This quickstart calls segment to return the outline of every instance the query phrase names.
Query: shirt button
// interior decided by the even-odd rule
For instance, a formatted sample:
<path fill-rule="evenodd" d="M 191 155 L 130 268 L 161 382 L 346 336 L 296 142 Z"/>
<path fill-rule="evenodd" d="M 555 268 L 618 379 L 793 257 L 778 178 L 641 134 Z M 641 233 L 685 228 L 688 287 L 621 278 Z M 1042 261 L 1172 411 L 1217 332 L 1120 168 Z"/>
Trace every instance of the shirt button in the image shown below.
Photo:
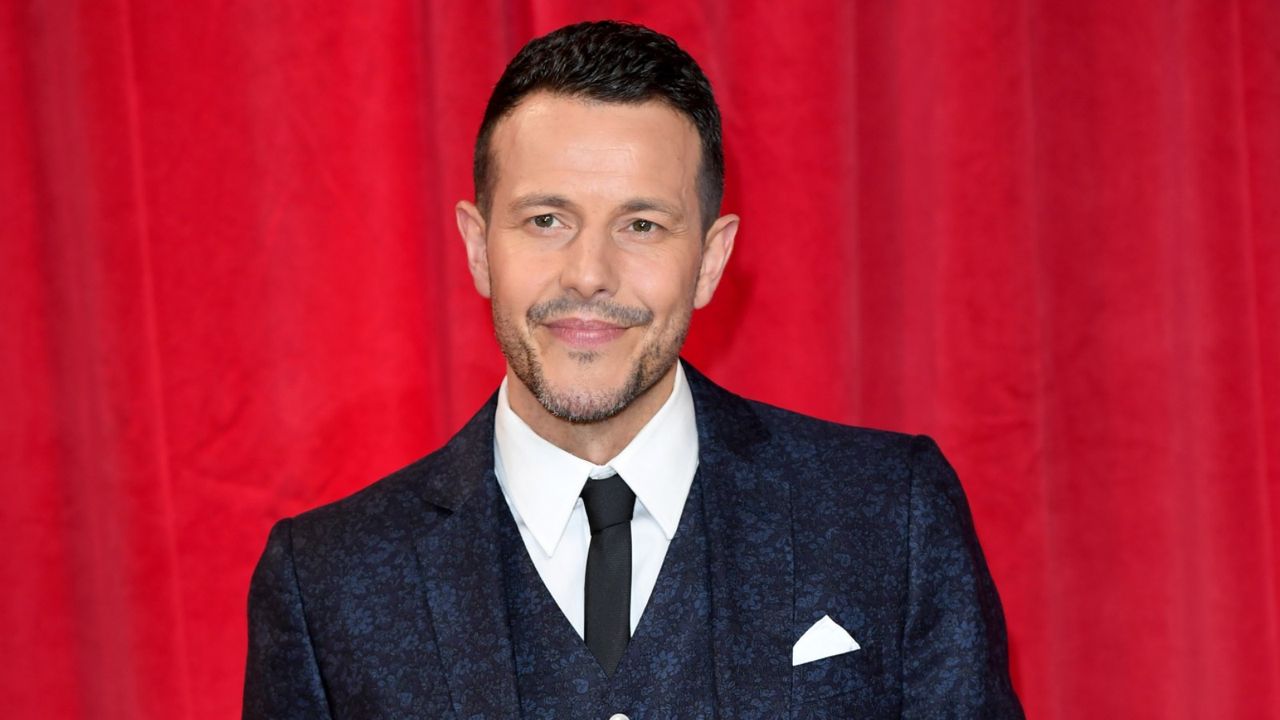
<path fill-rule="evenodd" d="M 626 714 L 620 713 L 616 713 L 609 718 L 609 720 L 630 720 Z"/>

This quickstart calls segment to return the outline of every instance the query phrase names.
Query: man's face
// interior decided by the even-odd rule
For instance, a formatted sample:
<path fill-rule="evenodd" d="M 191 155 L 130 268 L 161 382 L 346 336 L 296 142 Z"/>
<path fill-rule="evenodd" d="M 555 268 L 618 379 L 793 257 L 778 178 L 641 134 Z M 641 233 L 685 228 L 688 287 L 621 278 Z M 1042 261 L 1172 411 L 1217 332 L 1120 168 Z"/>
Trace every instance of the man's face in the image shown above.
<path fill-rule="evenodd" d="M 494 128 L 491 144 L 495 176 L 487 219 L 469 203 L 458 203 L 458 217 L 477 289 L 491 300 L 496 334 L 511 371 L 552 415 L 575 422 L 596 422 L 616 415 L 673 369 L 694 309 L 709 302 L 732 247 L 737 217 L 724 216 L 703 234 L 696 191 L 701 149 L 698 134 L 690 120 L 661 102 L 615 105 L 535 92 Z"/>

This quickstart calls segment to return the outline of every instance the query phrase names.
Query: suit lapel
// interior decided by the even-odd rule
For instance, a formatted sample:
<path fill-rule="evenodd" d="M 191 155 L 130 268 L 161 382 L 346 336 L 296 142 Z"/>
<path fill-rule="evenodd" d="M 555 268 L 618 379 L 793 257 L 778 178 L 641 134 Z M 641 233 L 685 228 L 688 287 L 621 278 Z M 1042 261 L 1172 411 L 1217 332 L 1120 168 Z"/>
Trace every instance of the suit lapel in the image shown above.
<path fill-rule="evenodd" d="M 699 432 L 699 475 L 703 485 L 712 596 L 712 629 L 718 708 L 724 716 L 739 718 L 771 718 L 788 716 L 791 696 L 791 650 L 793 642 L 794 582 L 790 488 L 778 463 L 769 463 L 767 431 L 744 400 L 723 390 L 686 364 L 685 368 L 693 392 Z"/>
<path fill-rule="evenodd" d="M 702 486 L 712 604 L 711 613 L 717 706 L 723 716 L 745 719 L 787 717 L 790 713 L 794 611 L 794 573 L 790 487 L 780 462 L 770 462 L 767 431 L 744 400 L 717 387 L 688 364 L 684 365 L 694 398 L 699 438 L 699 476 Z M 499 512 L 507 511 L 493 473 L 493 421 L 496 395 L 424 470 L 420 490 L 425 501 L 451 514 L 414 539 L 427 586 L 426 595 L 456 717 L 518 718 L 519 705 L 499 546 Z"/>
<path fill-rule="evenodd" d="M 444 449 L 434 467 L 428 468 L 421 490 L 427 502 L 452 512 L 429 530 L 415 537 L 415 546 L 426 581 L 426 596 L 456 718 L 518 718 L 518 699 L 498 537 L 499 512 L 506 512 L 493 471 L 493 398 Z"/>

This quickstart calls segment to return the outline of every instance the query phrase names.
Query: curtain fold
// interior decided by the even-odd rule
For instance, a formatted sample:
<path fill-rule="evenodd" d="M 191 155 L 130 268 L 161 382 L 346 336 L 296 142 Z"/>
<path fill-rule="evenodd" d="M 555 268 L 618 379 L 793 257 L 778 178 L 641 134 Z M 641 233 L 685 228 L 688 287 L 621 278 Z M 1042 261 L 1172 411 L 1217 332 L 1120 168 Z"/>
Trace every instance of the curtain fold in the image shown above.
<path fill-rule="evenodd" d="M 696 315 L 685 355 L 720 383 L 746 395 L 839 421 L 934 435 L 962 477 L 1009 622 L 1014 678 L 1030 717 L 1261 718 L 1280 716 L 1280 189 L 1280 5 L 1271 0 L 952 2 L 585 2 L 581 0 L 175 3 L 114 0 L 90 3 L 9 3 L 0 8 L 0 454 L 7 501 L 0 504 L 0 701 L 14 717 L 216 718 L 239 712 L 247 580 L 273 520 L 343 496 L 440 445 L 491 394 L 503 372 L 485 303 L 472 289 L 451 206 L 470 195 L 470 151 L 487 96 L 505 63 L 528 38 L 569 22 L 610 16 L 672 33 L 706 68 L 723 108 L 728 171 L 725 208 L 744 218 L 737 249 L 715 301 Z"/>

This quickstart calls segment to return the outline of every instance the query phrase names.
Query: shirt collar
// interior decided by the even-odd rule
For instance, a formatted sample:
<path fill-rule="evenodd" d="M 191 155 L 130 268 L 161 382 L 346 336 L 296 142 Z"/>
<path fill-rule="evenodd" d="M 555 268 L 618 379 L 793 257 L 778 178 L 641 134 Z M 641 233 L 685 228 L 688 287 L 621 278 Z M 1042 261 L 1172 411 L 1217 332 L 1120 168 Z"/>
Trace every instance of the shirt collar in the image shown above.
<path fill-rule="evenodd" d="M 693 399 L 681 364 L 677 362 L 672 392 L 666 402 L 624 449 L 602 467 L 562 450 L 535 433 L 509 406 L 506 378 L 500 386 L 495 417 L 495 469 L 499 481 L 511 505 L 548 557 L 554 554 L 587 479 L 620 474 L 646 510 L 653 516 L 669 541 L 674 536 L 698 461 L 698 444 Z"/>

